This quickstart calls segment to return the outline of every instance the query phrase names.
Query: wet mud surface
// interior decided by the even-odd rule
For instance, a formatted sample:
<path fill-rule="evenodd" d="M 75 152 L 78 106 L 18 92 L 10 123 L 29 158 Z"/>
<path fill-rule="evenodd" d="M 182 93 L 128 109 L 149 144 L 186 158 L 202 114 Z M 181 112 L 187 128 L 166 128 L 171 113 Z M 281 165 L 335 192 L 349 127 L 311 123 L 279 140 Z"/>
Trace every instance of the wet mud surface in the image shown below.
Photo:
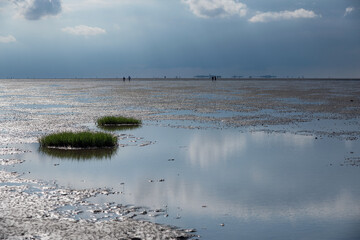
<path fill-rule="evenodd" d="M 356 138 L 360 132 L 356 129 L 360 112 L 360 83 L 355 81 L 230 81 L 209 82 L 205 81 L 135 81 L 129 82 L 102 80 L 16 80 L 1 80 L 0 103 L 1 122 L 0 137 L 1 143 L 35 142 L 38 136 L 50 132 L 68 130 L 81 130 L 87 128 L 87 123 L 93 123 L 99 116 L 120 114 L 131 116 L 135 116 L 144 120 L 158 121 L 171 120 L 187 120 L 194 121 L 194 125 L 190 126 L 174 125 L 182 127 L 198 127 L 199 123 L 210 123 L 220 128 L 225 127 L 252 127 L 258 129 L 276 126 L 291 131 L 322 135 L 328 135 L 347 138 Z M 304 122 L 311 123 L 311 126 L 295 127 Z M 336 126 L 336 121 L 340 121 L 344 126 Z M 273 131 L 278 128 L 269 128 Z"/>
<path fill-rule="evenodd" d="M 0 165 L 7 168 L 0 171 L 0 239 L 129 239 L 133 238 L 150 239 L 171 239 L 191 237 L 191 229 L 186 231 L 133 218 L 136 216 L 156 214 L 164 215 L 163 212 L 135 206 L 126 206 L 110 203 L 96 205 L 89 203 L 87 199 L 101 195 L 105 196 L 119 194 L 114 190 L 105 188 L 87 189 L 74 189 L 61 187 L 54 183 L 28 179 L 20 173 L 8 171 L 13 165 L 21 164 L 25 161 L 16 157 L 27 150 L 15 146 L 27 143 L 36 143 L 38 138 L 42 135 L 60 131 L 96 130 L 94 123 L 98 117 L 106 115 L 124 115 L 142 119 L 145 125 L 192 129 L 236 129 L 242 131 L 249 131 L 271 133 L 289 133 L 308 136 L 318 139 L 332 137 L 350 142 L 358 140 L 360 133 L 359 127 L 360 105 L 360 83 L 355 81 L 216 81 L 136 81 L 126 82 L 111 80 L 13 80 L 0 80 Z M 157 143 L 151 139 L 144 139 L 128 134 L 118 133 L 120 147 L 136 146 L 140 148 Z M 355 154 L 351 154 L 344 159 L 341 167 L 359 167 L 359 157 Z M 88 159 L 86 153 L 80 160 Z M 113 153 L 104 156 L 110 157 Z"/>

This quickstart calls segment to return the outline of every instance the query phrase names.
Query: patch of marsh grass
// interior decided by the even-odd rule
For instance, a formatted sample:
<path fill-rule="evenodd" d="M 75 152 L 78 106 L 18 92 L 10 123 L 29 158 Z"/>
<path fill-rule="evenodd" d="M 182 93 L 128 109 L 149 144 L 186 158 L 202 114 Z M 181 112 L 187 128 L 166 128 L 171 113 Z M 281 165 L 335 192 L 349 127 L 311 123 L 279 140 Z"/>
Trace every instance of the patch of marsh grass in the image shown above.
<path fill-rule="evenodd" d="M 105 116 L 98 119 L 97 118 L 97 122 L 98 126 L 111 126 L 128 125 L 141 125 L 141 120 L 135 119 L 135 118 L 119 116 Z"/>
<path fill-rule="evenodd" d="M 92 132 L 87 131 L 83 132 L 63 132 L 52 134 L 45 136 L 41 137 L 39 140 L 41 147 L 67 148 L 100 148 L 115 147 L 117 144 L 117 137 L 112 135 L 113 134 L 98 132 Z"/>

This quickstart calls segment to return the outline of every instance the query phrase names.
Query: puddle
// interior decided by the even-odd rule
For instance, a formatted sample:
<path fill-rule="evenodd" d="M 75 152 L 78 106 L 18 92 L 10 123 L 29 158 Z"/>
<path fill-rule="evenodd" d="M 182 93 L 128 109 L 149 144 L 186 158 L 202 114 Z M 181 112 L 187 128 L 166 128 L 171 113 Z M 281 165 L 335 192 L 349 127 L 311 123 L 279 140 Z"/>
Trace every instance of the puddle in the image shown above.
<path fill-rule="evenodd" d="M 82 156 L 73 152 L 65 155 L 56 153 L 45 154 L 38 151 L 38 144 L 21 145 L 31 152 L 18 155 L 27 162 L 15 167 L 18 172 L 31 172 L 24 175 L 29 178 L 48 180 L 56 180 L 59 185 L 75 188 L 93 188 L 108 187 L 120 194 L 102 195 L 90 200 L 94 203 L 101 204 L 112 202 L 116 204 L 144 206 L 147 214 L 139 214 L 138 218 L 185 228 L 196 228 L 199 235 L 204 239 L 234 239 L 249 236 L 253 239 L 265 239 L 271 236 L 277 239 L 287 239 L 295 233 L 300 238 L 319 230 L 325 240 L 347 229 L 343 222 L 349 221 L 355 225 L 360 225 L 360 167 L 351 165 L 343 166 L 345 157 L 352 152 L 350 161 L 359 157 L 360 141 L 349 142 L 336 139 L 316 139 L 312 136 L 306 136 L 287 133 L 241 132 L 235 129 L 185 129 L 145 125 L 141 128 L 116 132 L 124 137 L 120 142 L 128 145 L 102 157 L 88 155 Z M 142 147 L 133 141 L 149 141 L 155 143 Z"/>
<path fill-rule="evenodd" d="M 294 98 L 288 97 L 290 98 L 281 98 L 275 99 L 282 102 L 286 104 L 310 104 L 310 105 L 312 104 L 319 105 L 327 103 L 324 101 L 306 101 L 298 98 Z"/>
<path fill-rule="evenodd" d="M 2 182 L 1 181 L 0 186 L 10 186 L 8 187 L 15 186 L 21 186 L 24 184 L 22 183 L 18 183 L 6 182 Z"/>

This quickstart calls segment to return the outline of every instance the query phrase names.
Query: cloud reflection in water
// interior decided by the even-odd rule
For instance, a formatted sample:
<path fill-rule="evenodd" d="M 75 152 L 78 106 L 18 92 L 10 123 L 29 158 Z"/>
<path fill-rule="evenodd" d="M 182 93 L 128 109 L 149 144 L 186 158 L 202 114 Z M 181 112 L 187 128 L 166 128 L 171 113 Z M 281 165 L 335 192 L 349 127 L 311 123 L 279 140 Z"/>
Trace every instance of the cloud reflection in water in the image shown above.
<path fill-rule="evenodd" d="M 198 134 L 193 136 L 189 144 L 189 159 L 192 165 L 196 166 L 200 166 L 201 168 L 205 168 L 211 165 L 217 164 L 222 161 L 226 161 L 230 155 L 239 154 L 242 150 L 246 148 L 246 138 L 239 133 L 238 134 L 228 135 L 215 135 L 217 136 L 209 135 L 204 135 Z"/>
<path fill-rule="evenodd" d="M 270 144 L 279 144 L 287 146 L 303 148 L 313 144 L 314 139 L 310 136 L 296 135 L 288 133 L 282 134 L 272 134 L 271 138 L 269 138 L 269 134 L 263 132 L 243 133 L 239 132 L 229 133 L 220 135 L 202 134 L 197 134 L 192 137 L 189 144 L 189 159 L 193 166 L 199 166 L 203 168 L 209 167 L 211 165 L 215 165 L 222 161 L 226 161 L 231 156 L 235 156 L 240 157 L 241 155 L 249 146 L 261 143 L 263 144 L 267 142 Z"/>
<path fill-rule="evenodd" d="M 201 213 L 202 209 L 197 207 L 205 203 L 209 206 L 207 211 L 214 215 L 230 214 L 240 219 L 255 219 L 270 220 L 274 218 L 292 220 L 308 218 L 323 219 L 331 218 L 336 219 L 347 219 L 360 216 L 360 207 L 357 203 L 360 196 L 347 188 L 347 183 L 352 176 L 345 177 L 334 169 L 327 169 L 323 159 L 318 159 L 317 152 L 322 145 L 315 145 L 314 136 L 297 135 L 288 133 L 272 133 L 258 132 L 246 133 L 225 131 L 221 133 L 197 133 L 190 138 L 187 158 L 193 168 L 197 168 L 199 181 L 204 183 L 182 183 L 185 187 L 177 187 L 167 189 L 167 197 L 174 197 L 168 201 L 175 201 L 179 205 L 187 206 L 188 210 Z M 184 202 L 180 203 L 181 198 Z"/>

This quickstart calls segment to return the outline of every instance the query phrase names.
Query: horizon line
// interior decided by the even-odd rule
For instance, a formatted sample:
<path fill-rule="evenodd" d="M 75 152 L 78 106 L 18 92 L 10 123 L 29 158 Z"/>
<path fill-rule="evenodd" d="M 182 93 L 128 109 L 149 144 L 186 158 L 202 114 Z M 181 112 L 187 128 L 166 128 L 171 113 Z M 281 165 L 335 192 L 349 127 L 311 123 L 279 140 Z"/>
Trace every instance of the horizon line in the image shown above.
<path fill-rule="evenodd" d="M 270 78 L 264 77 L 221 77 L 215 81 L 239 80 L 360 80 L 360 77 L 272 77 Z M 0 78 L 0 80 L 85 80 L 89 79 L 96 80 L 123 80 L 123 77 L 45 77 L 29 78 L 31 77 L 23 78 L 17 78 L 9 77 L 7 78 Z M 211 80 L 211 76 L 207 77 L 209 78 L 205 77 L 131 77 L 131 80 L 202 80 L 206 81 L 207 80 Z M 128 78 L 125 79 L 128 81 Z"/>

